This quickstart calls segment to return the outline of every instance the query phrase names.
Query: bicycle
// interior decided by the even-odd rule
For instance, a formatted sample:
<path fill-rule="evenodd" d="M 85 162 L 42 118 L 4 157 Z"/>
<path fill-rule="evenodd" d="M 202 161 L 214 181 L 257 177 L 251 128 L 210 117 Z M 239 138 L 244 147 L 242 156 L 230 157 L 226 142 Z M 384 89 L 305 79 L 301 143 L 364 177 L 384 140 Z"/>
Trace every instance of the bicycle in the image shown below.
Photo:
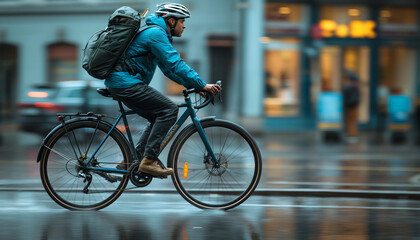
<path fill-rule="evenodd" d="M 103 114 L 87 113 L 57 113 L 60 124 L 51 131 L 43 140 L 38 155 L 37 162 L 40 162 L 40 174 L 43 185 L 46 191 L 53 200 L 62 207 L 72 210 L 97 210 L 108 206 L 116 200 L 123 192 L 127 185 L 129 180 L 137 187 L 146 187 L 154 177 L 138 171 L 139 160 L 135 148 L 127 117 L 132 114 L 137 114 L 132 110 L 126 110 L 118 100 L 119 110 L 118 116 L 113 123 L 103 120 L 107 116 Z M 262 166 L 259 148 L 249 133 L 242 127 L 229 121 L 217 119 L 213 116 L 198 119 L 196 113 L 200 109 L 207 106 L 210 102 L 214 103 L 214 97 L 208 94 L 206 100 L 193 103 L 189 95 L 198 92 L 194 89 L 183 89 L 184 102 L 177 106 L 186 109 L 169 131 L 161 145 L 161 152 L 180 129 L 182 124 L 189 118 L 193 121 L 182 129 L 173 142 L 169 151 L 167 162 L 167 166 L 173 168 L 172 181 L 178 193 L 187 201 L 197 207 L 207 209 L 231 209 L 244 202 L 254 191 L 260 179 Z M 122 119 L 127 137 L 116 127 Z M 106 97 L 113 97 L 106 89 L 98 89 L 99 93 Z M 115 166 L 123 162 L 123 170 Z"/>

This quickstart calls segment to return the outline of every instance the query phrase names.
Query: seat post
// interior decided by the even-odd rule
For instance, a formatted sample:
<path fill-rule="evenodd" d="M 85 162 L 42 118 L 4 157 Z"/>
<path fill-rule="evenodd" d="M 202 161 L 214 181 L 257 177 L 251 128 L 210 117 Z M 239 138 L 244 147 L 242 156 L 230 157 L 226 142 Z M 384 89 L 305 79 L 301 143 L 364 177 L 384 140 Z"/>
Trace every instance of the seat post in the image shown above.
<path fill-rule="evenodd" d="M 125 110 L 121 102 L 122 101 L 116 100 L 118 101 L 119 109 L 120 107 L 120 112 L 124 114 L 125 116 Z"/>

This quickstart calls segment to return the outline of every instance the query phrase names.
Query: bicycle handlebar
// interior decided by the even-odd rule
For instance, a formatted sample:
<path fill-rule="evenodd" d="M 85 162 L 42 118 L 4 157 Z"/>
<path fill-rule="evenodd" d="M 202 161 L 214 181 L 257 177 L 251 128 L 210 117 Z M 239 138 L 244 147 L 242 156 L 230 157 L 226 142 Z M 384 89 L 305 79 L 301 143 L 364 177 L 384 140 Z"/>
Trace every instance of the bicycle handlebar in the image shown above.
<path fill-rule="evenodd" d="M 194 106 L 195 109 L 199 109 L 205 107 L 210 103 L 214 104 L 214 96 L 208 92 L 204 92 L 205 96 L 206 96 L 206 100 L 201 104 L 197 106 Z M 191 93 L 195 93 L 202 92 L 192 88 L 194 89 L 187 89 L 183 91 L 185 96 Z M 220 80 L 216 82 L 217 85 L 222 86 L 222 82 Z M 221 96 L 221 90 L 219 93 L 219 96 Z M 220 98 L 221 100 L 221 97 Z"/>

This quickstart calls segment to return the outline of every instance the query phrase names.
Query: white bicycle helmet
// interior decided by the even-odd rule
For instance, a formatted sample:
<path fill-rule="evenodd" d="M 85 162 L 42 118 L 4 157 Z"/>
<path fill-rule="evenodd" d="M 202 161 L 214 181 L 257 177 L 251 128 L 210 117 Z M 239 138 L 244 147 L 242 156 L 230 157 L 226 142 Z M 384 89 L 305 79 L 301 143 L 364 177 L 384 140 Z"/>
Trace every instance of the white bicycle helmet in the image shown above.
<path fill-rule="evenodd" d="M 174 18 L 178 19 L 189 18 L 191 15 L 188 9 L 184 6 L 180 4 L 174 3 L 166 2 L 161 4 L 157 5 L 158 10 L 157 8 L 156 14 L 166 19 L 167 18 Z"/>

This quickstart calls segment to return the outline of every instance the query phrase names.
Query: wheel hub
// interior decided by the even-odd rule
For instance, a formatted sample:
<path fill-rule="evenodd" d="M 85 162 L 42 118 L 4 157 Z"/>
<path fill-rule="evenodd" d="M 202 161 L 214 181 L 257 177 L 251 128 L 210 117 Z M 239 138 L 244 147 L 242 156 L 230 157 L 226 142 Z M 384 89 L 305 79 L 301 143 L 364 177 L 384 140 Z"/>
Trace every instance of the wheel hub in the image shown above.
<path fill-rule="evenodd" d="M 204 162 L 208 173 L 214 176 L 219 176 L 223 175 L 226 171 L 228 167 L 228 163 L 227 159 L 224 155 L 219 153 L 220 154 L 215 154 L 218 160 L 218 163 L 213 163 L 210 156 L 208 156 L 206 157 Z"/>
<path fill-rule="evenodd" d="M 70 175 L 77 177 L 80 177 L 79 172 L 80 172 L 84 169 L 83 167 L 83 163 L 88 159 L 86 155 L 83 154 L 78 160 L 71 160 L 67 161 L 66 165 L 66 169 Z M 95 158 L 93 158 L 90 165 L 94 167 L 97 167 L 99 164 Z"/>

